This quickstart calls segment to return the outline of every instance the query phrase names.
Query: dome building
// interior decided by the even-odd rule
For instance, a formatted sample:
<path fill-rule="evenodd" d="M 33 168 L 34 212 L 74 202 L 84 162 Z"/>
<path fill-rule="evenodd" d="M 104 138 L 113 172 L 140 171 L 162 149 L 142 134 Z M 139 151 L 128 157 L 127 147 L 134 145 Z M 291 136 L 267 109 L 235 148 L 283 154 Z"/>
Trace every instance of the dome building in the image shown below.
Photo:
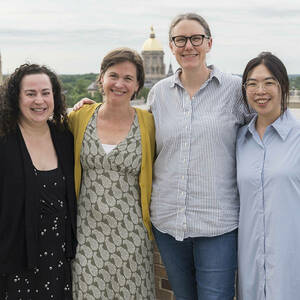
<path fill-rule="evenodd" d="M 145 87 L 151 88 L 155 83 L 162 79 L 166 77 L 164 59 L 164 53 L 163 48 L 160 42 L 156 39 L 153 27 L 151 25 L 151 30 L 150 37 L 145 41 L 143 45 L 141 54 L 143 58 L 144 62 L 145 74 Z"/>

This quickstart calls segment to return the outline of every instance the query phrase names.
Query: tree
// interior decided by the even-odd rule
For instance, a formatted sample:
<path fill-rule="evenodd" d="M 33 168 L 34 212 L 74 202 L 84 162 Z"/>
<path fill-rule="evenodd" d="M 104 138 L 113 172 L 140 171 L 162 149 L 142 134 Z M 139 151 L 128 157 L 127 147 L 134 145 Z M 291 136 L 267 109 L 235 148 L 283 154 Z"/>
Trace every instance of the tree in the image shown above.
<path fill-rule="evenodd" d="M 149 88 L 144 87 L 140 90 L 138 98 L 144 98 L 145 100 L 146 101 L 148 94 L 150 90 Z"/>
<path fill-rule="evenodd" d="M 88 92 L 87 89 L 90 84 L 96 80 L 97 76 L 97 74 L 89 73 L 91 74 L 75 75 L 60 75 L 59 77 L 62 82 L 63 90 L 66 97 L 67 107 L 71 107 L 81 99 L 85 97 L 88 97 L 98 102 L 101 101 L 102 97 L 100 93 L 96 93 L 93 98 Z"/>

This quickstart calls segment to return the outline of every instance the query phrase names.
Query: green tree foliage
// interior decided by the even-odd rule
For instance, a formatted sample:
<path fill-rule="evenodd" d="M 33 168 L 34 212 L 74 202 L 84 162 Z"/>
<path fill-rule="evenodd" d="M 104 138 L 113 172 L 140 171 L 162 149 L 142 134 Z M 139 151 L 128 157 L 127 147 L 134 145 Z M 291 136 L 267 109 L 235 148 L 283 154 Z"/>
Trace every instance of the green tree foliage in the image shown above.
<path fill-rule="evenodd" d="M 96 81 L 98 75 L 93 73 L 88 73 L 90 74 L 74 75 L 60 75 L 59 77 L 61 81 L 63 88 L 64 93 L 66 97 L 67 107 L 71 107 L 81 99 L 87 97 L 96 101 L 97 102 L 101 102 L 102 100 L 102 95 L 98 92 L 96 92 L 93 97 L 87 90 L 88 86 L 95 81 Z"/>
<path fill-rule="evenodd" d="M 146 101 L 148 94 L 150 90 L 149 88 L 143 87 L 140 91 L 138 97 L 139 99 L 143 99 L 142 98 L 146 100 L 144 101 Z"/>

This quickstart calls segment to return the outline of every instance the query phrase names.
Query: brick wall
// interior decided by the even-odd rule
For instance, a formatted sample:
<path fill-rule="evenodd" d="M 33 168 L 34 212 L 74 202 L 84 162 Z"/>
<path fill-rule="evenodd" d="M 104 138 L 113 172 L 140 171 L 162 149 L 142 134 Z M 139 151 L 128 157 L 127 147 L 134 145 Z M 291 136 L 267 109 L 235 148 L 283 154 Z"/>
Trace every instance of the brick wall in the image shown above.
<path fill-rule="evenodd" d="M 173 293 L 167 277 L 166 271 L 165 269 L 162 261 L 157 247 L 155 243 L 154 244 L 154 262 L 155 276 L 156 296 L 156 300 L 175 300 L 175 297 Z"/>

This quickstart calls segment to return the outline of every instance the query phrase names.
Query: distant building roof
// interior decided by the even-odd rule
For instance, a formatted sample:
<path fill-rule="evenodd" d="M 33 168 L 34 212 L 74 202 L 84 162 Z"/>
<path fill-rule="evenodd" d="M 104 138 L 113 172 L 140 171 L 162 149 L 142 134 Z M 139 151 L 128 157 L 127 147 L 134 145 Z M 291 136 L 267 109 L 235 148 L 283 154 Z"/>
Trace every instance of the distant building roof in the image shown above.
<path fill-rule="evenodd" d="M 93 91 L 97 90 L 98 92 L 99 88 L 97 81 L 94 81 L 96 82 L 92 82 L 88 87 L 87 90 L 89 91 Z"/>

